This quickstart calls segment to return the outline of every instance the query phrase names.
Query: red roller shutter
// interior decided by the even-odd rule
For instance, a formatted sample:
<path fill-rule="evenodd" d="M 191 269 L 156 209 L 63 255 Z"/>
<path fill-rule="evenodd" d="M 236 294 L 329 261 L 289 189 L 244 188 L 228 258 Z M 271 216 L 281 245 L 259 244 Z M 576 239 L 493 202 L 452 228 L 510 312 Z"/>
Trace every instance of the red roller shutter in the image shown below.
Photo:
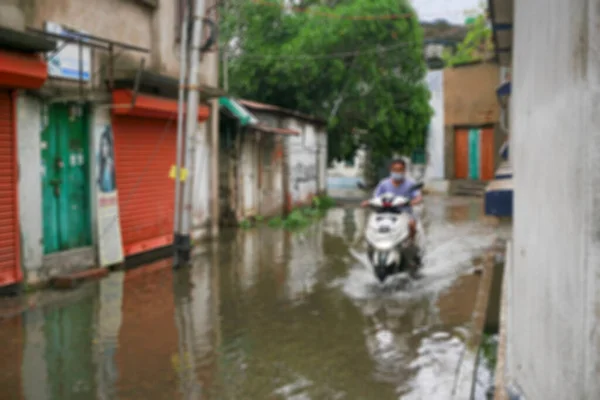
<path fill-rule="evenodd" d="M 7 90 L 0 89 L 0 172 L 0 218 L 0 287 L 20 282 L 22 278 L 22 272 L 20 266 L 18 215 L 18 200 L 17 187 L 18 183 L 17 156 L 15 121 L 16 112 L 14 107 L 12 93 Z"/>
<path fill-rule="evenodd" d="M 174 182 L 169 177 L 169 169 L 175 164 L 176 148 L 176 122 L 171 120 L 144 118 L 129 116 L 114 116 L 112 121 L 114 133 L 117 185 L 124 252 L 127 256 L 162 247 L 172 244 L 173 230 Z"/>

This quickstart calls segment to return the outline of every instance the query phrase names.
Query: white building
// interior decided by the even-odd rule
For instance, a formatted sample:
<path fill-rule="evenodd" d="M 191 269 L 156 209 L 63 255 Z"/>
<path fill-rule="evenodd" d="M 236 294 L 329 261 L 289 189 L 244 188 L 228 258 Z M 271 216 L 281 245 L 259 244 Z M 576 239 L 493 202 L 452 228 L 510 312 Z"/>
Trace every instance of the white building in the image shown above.
<path fill-rule="evenodd" d="M 600 32 L 599 2 L 587 0 L 540 0 L 518 1 L 508 0 L 489 0 L 490 11 L 500 63 L 512 66 L 512 94 L 510 108 L 510 157 L 514 172 L 514 216 L 511 255 L 505 275 L 507 287 L 507 367 L 505 373 L 510 384 L 527 399 L 600 399 L 600 391 L 600 233 L 600 55 L 596 45 Z"/>

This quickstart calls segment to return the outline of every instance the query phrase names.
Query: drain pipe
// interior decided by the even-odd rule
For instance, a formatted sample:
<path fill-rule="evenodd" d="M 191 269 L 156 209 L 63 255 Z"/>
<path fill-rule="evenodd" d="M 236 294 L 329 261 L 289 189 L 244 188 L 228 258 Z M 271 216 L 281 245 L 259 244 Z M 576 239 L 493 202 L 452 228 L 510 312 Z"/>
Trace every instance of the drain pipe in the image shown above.
<path fill-rule="evenodd" d="M 204 0 L 196 0 L 193 18 L 193 25 L 190 51 L 189 86 L 188 91 L 185 138 L 185 149 L 186 153 L 185 162 L 185 167 L 188 173 L 183 185 L 183 210 L 181 222 L 181 238 L 179 250 L 179 260 L 181 264 L 189 262 L 191 251 L 191 227 L 192 205 L 191 187 L 192 179 L 191 166 L 192 168 L 195 147 L 194 139 L 197 132 L 197 122 L 198 106 L 200 101 L 199 80 L 199 70 L 203 15 L 205 4 Z M 203 142 L 205 138 L 200 138 Z"/>
<path fill-rule="evenodd" d="M 177 131 L 176 148 L 176 163 L 175 186 L 174 221 L 174 236 L 173 240 L 174 246 L 174 254 L 173 267 L 179 267 L 179 253 L 181 242 L 181 191 L 182 187 L 181 180 L 183 136 L 185 98 L 185 87 L 187 80 L 186 74 L 187 70 L 188 31 L 189 23 L 189 14 L 186 7 L 181 26 L 180 61 L 178 100 Z"/>

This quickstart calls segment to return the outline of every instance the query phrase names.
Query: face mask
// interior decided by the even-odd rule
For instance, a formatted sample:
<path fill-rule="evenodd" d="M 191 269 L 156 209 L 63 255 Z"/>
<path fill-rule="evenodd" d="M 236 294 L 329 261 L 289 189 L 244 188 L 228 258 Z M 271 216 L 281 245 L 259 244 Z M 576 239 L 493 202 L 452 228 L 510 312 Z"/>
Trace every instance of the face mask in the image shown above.
<path fill-rule="evenodd" d="M 396 181 L 400 181 L 404 179 L 404 173 L 394 172 L 392 172 L 390 176 L 392 180 Z"/>

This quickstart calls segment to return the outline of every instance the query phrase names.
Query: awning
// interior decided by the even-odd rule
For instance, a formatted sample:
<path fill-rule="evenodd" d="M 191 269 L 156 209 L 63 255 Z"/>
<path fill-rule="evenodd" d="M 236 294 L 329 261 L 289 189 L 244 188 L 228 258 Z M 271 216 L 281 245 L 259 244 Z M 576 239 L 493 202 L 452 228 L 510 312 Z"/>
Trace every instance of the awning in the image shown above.
<path fill-rule="evenodd" d="M 33 54 L 16 53 L 0 50 L 0 86 L 5 86 L 10 88 L 29 89 L 39 89 L 45 82 L 48 76 L 47 64 L 42 60 L 40 56 Z"/>
<path fill-rule="evenodd" d="M 514 0 L 488 0 L 489 18 L 492 26 L 494 45 L 497 59 L 501 66 L 511 66 L 512 62 L 513 32 L 513 26 Z"/>
<path fill-rule="evenodd" d="M 56 40 L 51 39 L 39 36 L 39 35 L 12 29 L 4 26 L 0 26 L 0 48 L 7 50 L 25 53 L 37 53 L 50 52 L 55 50 L 57 45 Z"/>
<path fill-rule="evenodd" d="M 511 82 L 505 82 L 497 88 L 496 93 L 498 97 L 505 96 L 509 96 L 511 93 Z"/>
<path fill-rule="evenodd" d="M 112 91 L 113 104 L 112 111 L 114 115 L 133 116 L 149 118 L 168 119 L 177 119 L 178 103 L 176 100 L 142 94 L 137 94 L 133 107 L 131 104 L 133 97 L 133 91 L 125 89 L 120 89 Z M 210 108 L 206 106 L 200 106 L 198 109 L 198 120 L 203 121 L 208 120 L 210 113 Z"/>
<path fill-rule="evenodd" d="M 239 120 L 242 126 L 253 125 L 257 125 L 260 121 L 242 105 L 234 99 L 227 97 L 220 97 L 219 102 L 220 106 L 228 110 L 233 116 Z"/>

